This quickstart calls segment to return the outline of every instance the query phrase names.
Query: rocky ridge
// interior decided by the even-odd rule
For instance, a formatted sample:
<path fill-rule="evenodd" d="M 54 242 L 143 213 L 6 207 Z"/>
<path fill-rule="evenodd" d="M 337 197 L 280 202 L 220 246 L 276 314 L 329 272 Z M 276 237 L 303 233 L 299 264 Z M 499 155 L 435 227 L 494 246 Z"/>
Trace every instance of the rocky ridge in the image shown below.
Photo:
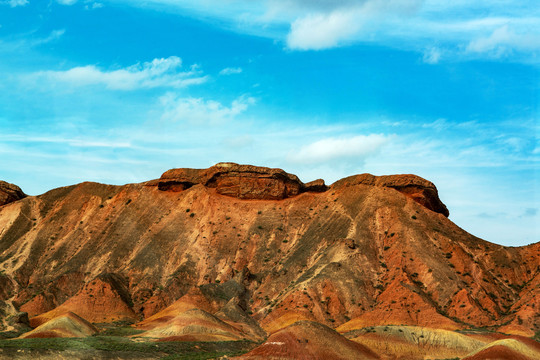
<path fill-rule="evenodd" d="M 329 188 L 321 178 L 304 184 L 296 175 L 289 174 L 282 170 L 248 165 L 241 165 L 234 163 L 219 163 L 207 169 L 194 169 L 182 168 L 169 170 L 162 174 L 160 179 L 147 182 L 148 186 L 158 186 L 159 190 L 176 192 L 188 189 L 195 185 L 200 184 L 210 188 L 215 188 L 218 194 L 244 199 L 279 200 L 295 196 L 305 192 L 326 192 Z M 338 188 L 357 185 L 363 185 L 394 188 L 429 209 L 447 216 L 449 215 L 448 210 L 439 198 L 437 190 L 434 184 L 418 176 L 409 174 L 403 175 L 377 176 L 369 174 L 362 174 L 348 177 L 336 182 L 330 188 Z"/>

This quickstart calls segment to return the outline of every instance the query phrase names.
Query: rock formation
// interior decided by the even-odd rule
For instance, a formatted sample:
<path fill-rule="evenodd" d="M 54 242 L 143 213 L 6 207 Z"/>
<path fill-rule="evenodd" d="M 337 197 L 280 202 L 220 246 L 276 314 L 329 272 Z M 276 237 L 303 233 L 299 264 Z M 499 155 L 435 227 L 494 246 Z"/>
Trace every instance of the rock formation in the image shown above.
<path fill-rule="evenodd" d="M 21 199 L 27 196 L 18 186 L 8 183 L 4 181 L 0 181 L 0 207 L 7 204 Z"/>
<path fill-rule="evenodd" d="M 244 199 L 279 200 L 294 196 L 306 191 L 320 192 L 327 190 L 324 181 L 320 179 L 307 184 L 302 183 L 297 176 L 287 173 L 280 169 L 274 169 L 249 165 L 241 165 L 233 163 L 220 163 L 207 169 L 189 169 L 183 168 L 166 171 L 157 182 L 158 188 L 163 191 L 180 191 L 185 190 L 195 185 L 200 184 L 210 188 L 215 188 L 218 194 Z M 147 183 L 153 185 L 156 181 Z"/>

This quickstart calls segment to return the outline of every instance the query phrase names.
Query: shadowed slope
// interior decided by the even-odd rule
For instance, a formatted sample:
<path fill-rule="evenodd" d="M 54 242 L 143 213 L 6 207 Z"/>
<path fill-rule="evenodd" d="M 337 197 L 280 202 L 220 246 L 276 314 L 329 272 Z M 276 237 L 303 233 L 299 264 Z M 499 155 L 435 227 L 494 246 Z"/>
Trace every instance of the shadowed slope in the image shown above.
<path fill-rule="evenodd" d="M 30 325 L 34 327 L 42 324 L 62 314 L 69 312 L 76 312 L 90 321 L 95 322 L 133 321 L 139 319 L 127 303 L 129 300 L 126 290 L 122 288 L 121 280 L 110 274 L 106 274 L 95 279 L 87 284 L 81 291 L 58 307 L 48 312 L 30 319 Z"/>

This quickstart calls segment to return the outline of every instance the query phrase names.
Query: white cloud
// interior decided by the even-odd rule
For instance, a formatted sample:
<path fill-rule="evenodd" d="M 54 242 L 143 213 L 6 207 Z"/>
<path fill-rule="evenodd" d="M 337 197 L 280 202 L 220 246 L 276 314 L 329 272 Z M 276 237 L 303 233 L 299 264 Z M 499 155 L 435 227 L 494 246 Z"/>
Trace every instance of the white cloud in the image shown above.
<path fill-rule="evenodd" d="M 320 50 L 362 42 L 369 42 L 406 50 L 419 52 L 426 63 L 436 63 L 443 60 L 466 60 L 479 57 L 490 58 L 504 54 L 506 59 L 521 62 L 538 62 L 540 58 L 538 42 L 540 38 L 540 12 L 535 0 L 516 1 L 512 0 L 491 1 L 487 0 L 468 1 L 464 0 L 447 1 L 443 0 L 275 0 L 257 1 L 235 0 L 226 1 L 208 0 L 195 2 L 187 0 L 151 0 L 140 2 L 129 0 L 108 0 L 135 6 L 146 7 L 151 6 L 157 9 L 199 18 L 203 20 L 217 19 L 228 29 L 272 38 L 285 42 L 289 49 L 300 50 Z"/>
<path fill-rule="evenodd" d="M 319 50 L 334 47 L 344 41 L 350 40 L 360 29 L 362 24 L 359 18 L 354 12 L 340 11 L 335 11 L 328 14 L 322 13 L 314 15 L 310 15 L 296 20 L 291 24 L 291 30 L 287 37 L 287 44 L 289 48 L 303 50 Z"/>
<path fill-rule="evenodd" d="M 531 34 L 517 34 L 506 25 L 497 28 L 488 36 L 478 38 L 470 42 L 467 47 L 467 52 L 478 53 L 490 53 L 496 56 L 501 56 L 507 54 L 513 50 L 540 50 L 540 38 Z"/>
<path fill-rule="evenodd" d="M 160 99 L 161 106 L 165 109 L 162 116 L 162 120 L 178 122 L 185 122 L 196 125 L 217 124 L 228 122 L 247 110 L 248 106 L 255 102 L 254 98 L 242 96 L 232 101 L 231 105 L 227 106 L 215 100 L 206 100 L 201 98 L 185 97 L 187 98 L 179 97 L 172 93 L 168 93 Z"/>
<path fill-rule="evenodd" d="M 78 1 L 76 0 L 56 0 L 57 2 L 58 3 L 62 5 L 70 6 L 76 3 Z"/>
<path fill-rule="evenodd" d="M 375 154 L 389 141 L 390 137 L 380 134 L 371 134 L 369 135 L 361 135 L 350 137 L 335 138 L 333 137 L 319 140 L 301 148 L 296 152 L 289 155 L 289 160 L 296 163 L 309 164 L 325 163 L 331 161 L 348 161 L 352 160 L 359 163 L 363 162 L 368 156 Z"/>
<path fill-rule="evenodd" d="M 318 1 L 312 3 L 322 11 L 308 13 L 306 16 L 301 11 L 291 24 L 290 31 L 287 37 L 288 48 L 302 50 L 317 50 L 335 47 L 355 41 L 372 40 L 382 24 L 386 24 L 389 19 L 405 16 L 409 17 L 418 10 L 423 0 L 365 0 L 356 2 L 348 1 Z M 307 8 L 307 1 L 297 0 L 296 4 L 301 8 Z"/>
<path fill-rule="evenodd" d="M 8 5 L 13 8 L 19 6 L 24 6 L 28 4 L 30 2 L 27 0 L 8 0 L 6 1 L 1 1 L 0 4 L 4 4 Z"/>
<path fill-rule="evenodd" d="M 183 72 L 179 71 L 182 65 L 181 58 L 174 56 L 167 58 L 154 59 L 153 61 L 135 65 L 116 70 L 104 71 L 92 65 L 77 67 L 64 71 L 42 71 L 31 74 L 29 78 L 34 81 L 40 82 L 45 81 L 49 83 L 63 83 L 75 86 L 103 85 L 108 88 L 114 90 L 132 90 L 144 88 L 169 87 L 179 88 L 202 83 L 207 80 L 207 76 L 203 76 L 196 66 L 192 66 L 190 70 Z"/>
<path fill-rule="evenodd" d="M 230 67 L 222 69 L 219 73 L 221 75 L 228 75 L 239 74 L 243 72 L 242 68 L 238 67 Z"/>

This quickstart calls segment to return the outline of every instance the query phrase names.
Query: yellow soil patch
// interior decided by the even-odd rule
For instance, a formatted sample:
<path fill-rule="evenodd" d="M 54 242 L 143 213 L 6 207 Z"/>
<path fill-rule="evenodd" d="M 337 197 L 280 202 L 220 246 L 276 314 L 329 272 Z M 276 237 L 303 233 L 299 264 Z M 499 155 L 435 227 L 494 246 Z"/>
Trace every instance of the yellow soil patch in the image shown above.
<path fill-rule="evenodd" d="M 313 320 L 308 318 L 301 313 L 291 312 L 287 312 L 282 315 L 274 319 L 267 323 L 262 326 L 265 331 L 270 334 L 274 333 L 283 329 L 299 321 L 306 320 Z"/>
<path fill-rule="evenodd" d="M 84 337 L 91 336 L 99 331 L 90 323 L 72 312 L 68 312 L 50 320 L 39 326 L 35 329 L 20 336 L 20 338 L 35 338 L 58 337 Z"/>
<path fill-rule="evenodd" d="M 370 329 L 370 332 L 362 333 L 351 340 L 364 345 L 377 353 L 384 354 L 392 354 L 395 358 L 411 359 L 423 359 L 427 357 L 449 358 L 460 357 L 465 355 L 485 345 L 482 341 L 476 340 L 465 335 L 451 331 L 438 329 L 433 329 L 411 326 L 378 326 Z"/>
<path fill-rule="evenodd" d="M 173 316 L 165 316 L 152 322 L 153 328 L 136 336 L 160 338 L 169 337 L 178 337 L 187 336 L 198 341 L 226 341 L 239 340 L 245 338 L 241 331 L 219 319 L 206 311 L 198 309 L 192 309 Z"/>

